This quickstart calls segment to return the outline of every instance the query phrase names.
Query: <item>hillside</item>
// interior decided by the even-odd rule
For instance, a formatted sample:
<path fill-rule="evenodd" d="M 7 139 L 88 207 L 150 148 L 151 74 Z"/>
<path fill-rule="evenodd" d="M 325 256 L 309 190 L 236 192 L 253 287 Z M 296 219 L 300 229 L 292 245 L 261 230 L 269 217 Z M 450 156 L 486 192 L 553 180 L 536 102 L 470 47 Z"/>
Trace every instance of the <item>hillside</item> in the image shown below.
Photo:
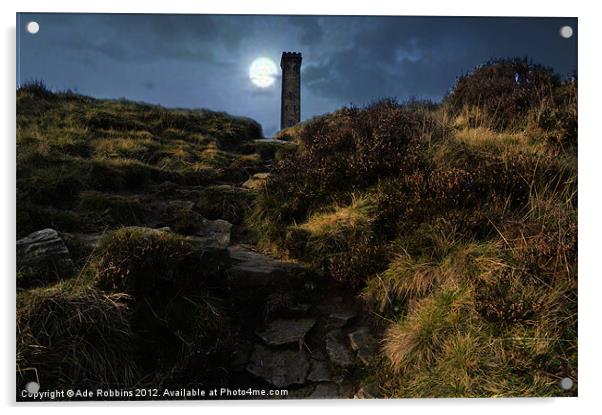
<path fill-rule="evenodd" d="M 99 100 L 70 93 L 51 93 L 38 83 L 17 90 L 17 238 L 48 228 L 57 231 L 34 235 L 52 248 L 50 261 L 17 267 L 17 385 L 31 379 L 28 368 L 37 367 L 49 387 L 72 387 L 74 382 L 91 387 L 242 386 L 288 388 L 291 397 L 329 397 L 574 396 L 578 389 L 564 391 L 557 385 L 562 378 L 577 379 L 577 82 L 561 80 L 547 68 L 516 59 L 490 62 L 461 77 L 443 103 L 379 101 L 362 108 L 348 107 L 300 124 L 278 135 L 293 142 L 261 141 L 261 129 L 255 122 L 205 110 L 174 110 L 128 101 Z"/>

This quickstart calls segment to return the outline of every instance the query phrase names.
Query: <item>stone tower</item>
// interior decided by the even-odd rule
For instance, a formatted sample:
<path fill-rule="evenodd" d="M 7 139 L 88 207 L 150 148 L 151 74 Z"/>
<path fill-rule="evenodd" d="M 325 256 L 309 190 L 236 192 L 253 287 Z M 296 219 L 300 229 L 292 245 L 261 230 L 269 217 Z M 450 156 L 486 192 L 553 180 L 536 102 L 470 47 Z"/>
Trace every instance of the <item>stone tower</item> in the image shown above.
<path fill-rule="evenodd" d="M 283 52 L 280 65 L 282 70 L 281 112 L 281 130 L 299 123 L 300 119 L 300 100 L 301 96 L 300 87 L 300 70 L 302 58 L 301 53 L 289 52 Z"/>

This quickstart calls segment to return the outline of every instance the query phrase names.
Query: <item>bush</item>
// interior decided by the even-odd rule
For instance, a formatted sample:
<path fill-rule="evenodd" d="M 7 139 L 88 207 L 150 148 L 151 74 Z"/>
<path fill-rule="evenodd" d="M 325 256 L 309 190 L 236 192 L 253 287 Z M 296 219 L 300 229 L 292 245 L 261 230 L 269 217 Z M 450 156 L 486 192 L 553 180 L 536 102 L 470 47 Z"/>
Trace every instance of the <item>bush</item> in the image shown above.
<path fill-rule="evenodd" d="M 290 227 L 283 245 L 293 257 L 301 259 L 312 264 L 315 269 L 354 289 L 363 286 L 367 278 L 376 272 L 382 264 L 383 260 L 382 253 L 371 228 L 371 224 L 374 206 L 367 199 L 355 198 L 351 205 L 334 207 L 322 213 L 312 215 L 307 222 L 300 225 Z"/>
<path fill-rule="evenodd" d="M 430 113 L 415 106 L 400 105 L 392 101 L 381 101 L 363 109 L 347 108 L 337 112 L 331 117 L 320 118 L 307 124 L 300 133 L 301 144 L 298 151 L 288 153 L 283 159 L 277 162 L 267 184 L 268 196 L 280 200 L 281 209 L 275 215 L 285 222 L 304 221 L 309 213 L 332 201 L 348 201 L 348 194 L 368 187 L 388 177 L 396 177 L 413 169 L 422 162 L 423 144 L 430 139 L 438 140 L 445 136 L 447 130 Z"/>
<path fill-rule="evenodd" d="M 480 109 L 490 126 L 498 131 L 518 126 L 523 126 L 529 111 L 539 106 L 548 97 L 553 96 L 555 90 L 560 84 L 560 78 L 549 68 L 529 62 L 526 58 L 513 58 L 493 60 L 476 68 L 473 72 L 459 77 L 452 91 L 445 100 L 454 113 L 458 114 L 466 109 L 475 108 Z M 477 120 L 473 118 L 469 124 L 474 127 Z"/>
<path fill-rule="evenodd" d="M 39 99 L 52 100 L 54 97 L 54 93 L 48 89 L 42 80 L 34 80 L 21 85 L 17 90 L 17 95 L 20 96 L 28 95 Z"/>

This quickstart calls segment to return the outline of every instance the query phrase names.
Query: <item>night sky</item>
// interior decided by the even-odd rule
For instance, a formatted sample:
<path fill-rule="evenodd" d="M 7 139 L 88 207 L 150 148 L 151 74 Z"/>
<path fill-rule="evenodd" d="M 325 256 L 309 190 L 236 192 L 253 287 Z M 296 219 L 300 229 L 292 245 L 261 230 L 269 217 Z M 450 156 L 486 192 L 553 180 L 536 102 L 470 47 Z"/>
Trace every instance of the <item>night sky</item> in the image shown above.
<path fill-rule="evenodd" d="M 302 120 L 351 104 L 362 105 L 383 97 L 441 99 L 453 84 L 457 76 L 492 58 L 498 57 L 527 56 L 535 62 L 550 66 L 561 75 L 568 76 L 577 71 L 577 18 L 465 18 L 429 17 L 258 16 L 61 14 L 26 14 L 17 15 L 17 83 L 41 79 L 53 90 L 71 89 L 83 94 L 101 98 L 122 98 L 160 104 L 167 107 L 206 108 L 254 118 L 262 124 L 267 137 L 279 128 L 280 106 L 280 77 L 271 87 L 260 89 L 249 80 L 249 67 L 254 59 L 267 56 L 279 66 L 281 51 L 302 51 Z M 25 25 L 30 21 L 38 21 L 40 29 L 36 35 L 26 32 Z M 574 35 L 568 39 L 561 37 L 558 30 L 565 25 L 573 27 Z"/>

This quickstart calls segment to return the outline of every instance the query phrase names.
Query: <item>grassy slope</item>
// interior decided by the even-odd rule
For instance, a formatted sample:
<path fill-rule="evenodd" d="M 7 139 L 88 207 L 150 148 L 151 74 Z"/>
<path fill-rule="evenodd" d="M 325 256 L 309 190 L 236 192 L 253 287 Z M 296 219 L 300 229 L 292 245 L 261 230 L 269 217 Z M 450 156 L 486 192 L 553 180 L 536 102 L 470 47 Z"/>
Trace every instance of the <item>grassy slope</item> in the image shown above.
<path fill-rule="evenodd" d="M 242 216 L 253 196 L 234 187 L 255 172 L 264 171 L 272 161 L 277 146 L 253 141 L 262 137 L 260 126 L 253 121 L 204 110 L 169 110 L 161 107 L 122 100 L 99 100 L 70 93 L 52 93 L 37 83 L 17 90 L 17 237 L 47 227 L 54 228 L 63 235 L 73 258 L 82 268 L 74 278 L 45 286 L 17 290 L 17 367 L 23 371 L 16 388 L 22 387 L 21 381 L 31 380 L 31 367 L 39 368 L 45 387 L 92 387 L 160 385 L 172 382 L 181 386 L 190 380 L 192 372 L 207 374 L 203 381 L 216 385 L 223 381 L 223 370 L 212 370 L 229 357 L 232 338 L 226 308 L 206 283 L 214 264 L 197 263 L 186 240 L 177 233 L 169 234 L 128 227 L 132 225 L 153 226 L 160 220 L 179 233 L 194 231 L 200 222 L 199 209 L 204 216 L 224 217 L 233 212 Z M 68 237 L 68 233 L 97 233 L 112 230 L 94 252 Z M 195 202 L 199 207 L 191 209 L 185 202 Z"/>
<path fill-rule="evenodd" d="M 251 219 L 262 238 L 264 246 L 280 254 L 305 260 L 324 274 L 359 290 L 383 335 L 382 349 L 366 374 L 365 382 L 376 382 L 387 397 L 575 395 L 576 389 L 564 393 L 558 386 L 559 379 L 568 376 L 577 379 L 577 157 L 575 142 L 576 85 L 559 85 L 550 99 L 543 99 L 520 113 L 508 112 L 503 128 L 490 110 L 468 105 L 456 109 L 448 100 L 443 106 L 381 102 L 363 109 L 350 108 L 316 120 L 288 132 L 300 144 L 299 151 L 277 165 Z"/>
<path fill-rule="evenodd" d="M 127 101 L 100 100 L 68 93 L 53 94 L 40 85 L 28 85 L 17 91 L 17 166 L 18 206 L 17 223 L 18 237 L 47 226 L 62 231 L 84 232 L 102 229 L 102 225 L 131 224 L 141 213 L 140 200 L 118 194 L 141 192 L 149 187 L 169 181 L 181 185 L 199 185 L 224 182 L 240 182 L 264 166 L 260 146 L 251 140 L 262 138 L 261 127 L 253 121 L 204 110 L 167 110 L 161 107 Z M 116 217 L 99 224 L 99 219 L 107 207 L 114 207 Z"/>
<path fill-rule="evenodd" d="M 577 193 L 576 143 L 568 128 L 576 117 L 576 86 L 567 85 L 561 93 L 571 99 L 554 102 L 542 101 L 511 117 L 519 122 L 499 128 L 495 113 L 465 102 L 462 106 L 382 103 L 363 109 L 343 109 L 288 131 L 300 147 L 283 155 L 247 221 L 253 226 L 264 246 L 281 255 L 295 257 L 356 290 L 374 317 L 374 328 L 383 334 L 382 350 L 365 373 L 365 382 L 376 382 L 387 396 L 522 396 L 562 394 L 555 383 L 565 375 L 577 379 L 577 256 L 576 251 Z M 261 148 L 246 149 L 231 141 L 237 137 L 255 137 L 253 125 L 210 112 L 168 111 L 162 108 L 122 101 L 102 101 L 69 94 L 50 94 L 42 88 L 31 87 L 18 92 L 18 235 L 49 226 L 65 231 L 90 231 L 133 224 L 144 214 L 144 201 L 137 199 L 139 191 L 168 181 L 180 186 L 200 186 L 206 201 L 215 197 L 220 205 L 237 198 L 224 183 L 244 180 L 266 156 Z M 83 284 L 63 283 L 19 293 L 18 327 L 22 340 L 38 354 L 35 319 L 49 307 L 111 321 L 104 333 L 130 333 L 136 320 L 127 316 L 128 290 L 103 292 L 89 285 L 96 275 L 107 275 L 103 266 L 124 249 L 167 249 L 186 280 L 190 264 L 180 262 L 184 242 L 125 229 L 106 242 L 91 262 Z M 208 341 L 228 338 L 227 318 L 201 289 L 196 311 L 209 325 L 186 331 L 191 337 L 208 333 Z M 56 329 L 91 346 L 96 338 L 82 326 L 64 327 L 43 319 L 43 333 Z M 229 215 L 242 222 L 247 210 L 230 203 L 224 212 L 199 203 L 206 217 Z M 115 367 L 114 356 L 131 352 L 116 344 L 104 349 L 107 367 Z M 130 381 L 138 368 L 126 366 L 123 374 L 105 373 L 98 381 L 111 383 L 115 376 Z M 82 357 L 83 377 L 94 372 L 93 350 Z M 108 209 L 113 216 L 94 222 Z M 75 375 L 57 373 L 58 382 Z M 33 355 L 19 356 L 24 365 Z M 186 360 L 171 363 L 185 368 Z M 162 317 L 173 315 L 167 308 Z"/>

